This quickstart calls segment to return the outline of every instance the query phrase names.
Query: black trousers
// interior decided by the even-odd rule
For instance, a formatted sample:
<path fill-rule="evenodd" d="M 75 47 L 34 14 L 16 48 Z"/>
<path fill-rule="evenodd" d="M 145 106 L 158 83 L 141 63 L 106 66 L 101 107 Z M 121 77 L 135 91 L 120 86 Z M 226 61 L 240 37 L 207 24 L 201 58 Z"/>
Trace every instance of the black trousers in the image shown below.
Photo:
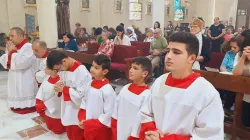
<path fill-rule="evenodd" d="M 242 106 L 242 122 L 244 126 L 249 127 L 250 127 L 250 103 L 243 101 Z"/>
<path fill-rule="evenodd" d="M 224 108 L 230 110 L 230 109 L 233 105 L 235 103 L 235 99 L 236 95 L 235 92 L 225 90 L 217 89 L 220 94 L 221 99 L 224 103 Z"/>

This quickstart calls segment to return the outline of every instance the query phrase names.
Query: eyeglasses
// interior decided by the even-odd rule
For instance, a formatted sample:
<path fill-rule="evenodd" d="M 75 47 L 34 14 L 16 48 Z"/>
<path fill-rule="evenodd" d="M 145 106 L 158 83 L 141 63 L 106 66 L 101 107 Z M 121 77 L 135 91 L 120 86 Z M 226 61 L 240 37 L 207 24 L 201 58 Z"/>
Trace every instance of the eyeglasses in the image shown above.
<path fill-rule="evenodd" d="M 200 26 L 196 25 L 192 25 L 188 27 L 192 28 L 198 28 Z"/>

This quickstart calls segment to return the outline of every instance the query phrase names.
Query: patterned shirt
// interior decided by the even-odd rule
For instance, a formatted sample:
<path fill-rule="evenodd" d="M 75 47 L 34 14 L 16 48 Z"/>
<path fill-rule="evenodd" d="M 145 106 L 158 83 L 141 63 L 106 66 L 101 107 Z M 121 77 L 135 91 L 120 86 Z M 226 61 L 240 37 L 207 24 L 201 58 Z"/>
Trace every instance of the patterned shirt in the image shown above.
<path fill-rule="evenodd" d="M 226 67 L 227 72 L 232 72 L 234 65 L 234 61 L 236 54 L 232 51 L 228 51 L 225 56 L 222 62 L 221 66 Z"/>
<path fill-rule="evenodd" d="M 99 48 L 97 54 L 98 55 L 102 54 L 105 55 L 110 58 L 113 56 L 114 48 L 114 43 L 112 41 L 108 40 L 104 42 L 103 41 Z"/>

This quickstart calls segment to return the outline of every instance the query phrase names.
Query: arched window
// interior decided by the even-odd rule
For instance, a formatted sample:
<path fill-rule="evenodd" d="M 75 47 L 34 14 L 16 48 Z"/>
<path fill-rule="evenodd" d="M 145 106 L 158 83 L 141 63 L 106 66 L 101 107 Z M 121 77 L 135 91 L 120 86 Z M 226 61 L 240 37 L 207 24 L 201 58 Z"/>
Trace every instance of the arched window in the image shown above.
<path fill-rule="evenodd" d="M 138 2 L 140 1 L 137 0 L 129 0 L 129 20 L 142 20 L 142 4 Z"/>

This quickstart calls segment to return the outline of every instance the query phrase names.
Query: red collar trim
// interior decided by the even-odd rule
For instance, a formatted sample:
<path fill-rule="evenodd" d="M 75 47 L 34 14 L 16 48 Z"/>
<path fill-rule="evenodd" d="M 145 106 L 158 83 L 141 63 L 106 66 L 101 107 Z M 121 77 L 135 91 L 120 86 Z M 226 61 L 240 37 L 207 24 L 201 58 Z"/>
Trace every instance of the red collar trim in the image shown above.
<path fill-rule="evenodd" d="M 24 39 L 20 44 L 16 45 L 17 50 L 20 50 L 23 46 L 23 45 L 27 43 L 28 41 Z"/>
<path fill-rule="evenodd" d="M 45 53 L 42 57 L 43 58 L 47 58 L 48 54 L 49 56 L 49 51 L 47 49 Z"/>
<path fill-rule="evenodd" d="M 79 62 L 77 61 L 76 60 L 71 68 L 69 68 L 70 73 L 71 72 L 73 72 L 81 65 L 83 65 Z"/>
<path fill-rule="evenodd" d="M 52 84 L 53 84 L 57 83 L 60 79 L 60 77 L 58 76 L 54 77 L 56 78 L 49 77 L 48 82 Z"/>
<path fill-rule="evenodd" d="M 128 89 L 129 91 L 137 95 L 139 95 L 144 91 L 147 89 L 148 89 L 150 88 L 146 85 L 147 86 L 140 86 L 135 84 L 131 84 Z"/>
<path fill-rule="evenodd" d="M 193 73 L 191 74 L 187 77 L 183 79 L 177 79 L 173 78 L 171 73 L 170 73 L 167 78 L 165 84 L 166 85 L 173 87 L 179 88 L 186 89 L 199 77 L 200 77 L 200 74 L 198 73 Z"/>
<path fill-rule="evenodd" d="M 91 86 L 94 88 L 99 89 L 103 87 L 105 85 L 110 83 L 108 79 L 105 79 L 101 80 L 94 80 L 91 82 Z"/>

